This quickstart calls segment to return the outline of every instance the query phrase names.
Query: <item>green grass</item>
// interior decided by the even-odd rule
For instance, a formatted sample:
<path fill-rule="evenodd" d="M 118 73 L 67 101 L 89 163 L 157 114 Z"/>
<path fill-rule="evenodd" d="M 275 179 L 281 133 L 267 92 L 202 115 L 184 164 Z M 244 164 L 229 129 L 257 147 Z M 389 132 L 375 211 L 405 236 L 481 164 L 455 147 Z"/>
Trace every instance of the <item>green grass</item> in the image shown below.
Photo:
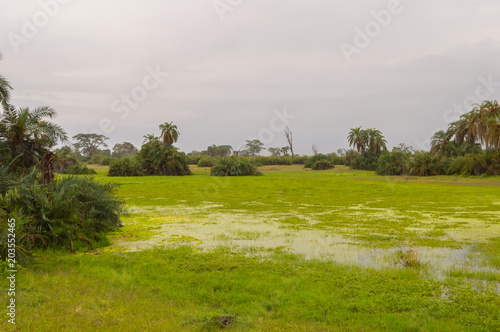
<path fill-rule="evenodd" d="M 237 331 L 333 331 L 337 330 L 438 331 L 495 331 L 500 329 L 499 261 L 500 245 L 500 178 L 430 177 L 380 177 L 371 172 L 354 171 L 340 166 L 328 171 L 312 171 L 296 166 L 262 166 L 263 177 L 210 178 L 208 169 L 193 167 L 193 176 L 107 178 L 105 167 L 98 167 L 96 180 L 121 183 L 120 193 L 131 213 L 123 218 L 124 227 L 110 236 L 111 246 L 76 255 L 52 250 L 37 253 L 38 266 L 18 272 L 18 329 L 28 331 L 138 331 L 220 331 L 219 317 L 235 317 L 225 329 Z M 409 243 L 418 250 L 418 263 L 404 267 L 399 261 L 401 248 Z M 380 253 L 381 263 L 366 266 L 353 262 L 365 253 Z M 334 262 L 328 257 L 339 257 L 340 251 L 347 256 L 343 264 Z M 10 329 L 4 318 L 0 324 L 0 330 Z M 450 261 L 450 253 L 461 254 L 460 258 Z M 249 248 L 234 246 L 239 243 L 250 244 Z M 0 285 L 5 289 L 7 284 L 3 276 Z M 125 248 L 134 248 L 138 252 L 126 252 Z"/>

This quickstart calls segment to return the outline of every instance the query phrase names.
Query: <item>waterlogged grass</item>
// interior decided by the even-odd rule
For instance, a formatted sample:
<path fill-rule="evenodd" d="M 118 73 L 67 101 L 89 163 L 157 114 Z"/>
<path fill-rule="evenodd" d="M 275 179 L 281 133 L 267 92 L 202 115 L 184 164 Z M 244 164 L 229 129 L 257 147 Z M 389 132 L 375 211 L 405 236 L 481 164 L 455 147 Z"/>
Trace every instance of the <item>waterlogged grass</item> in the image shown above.
<path fill-rule="evenodd" d="M 98 167 L 96 180 L 120 183 L 119 195 L 125 199 L 129 214 L 123 218 L 124 227 L 110 235 L 111 246 L 76 255 L 48 252 L 38 252 L 38 267 L 18 273 L 18 329 L 52 331 L 98 330 L 205 331 L 225 329 L 240 331 L 282 330 L 287 331 L 374 330 L 409 331 L 495 331 L 500 329 L 500 177 L 380 177 L 371 172 L 356 171 L 340 166 L 328 171 L 310 171 L 296 165 L 262 167 L 263 177 L 209 177 L 209 169 L 193 167 L 193 176 L 177 177 L 139 177 L 107 178 L 105 167 Z M 10 328 L 2 320 L 0 330 Z"/>

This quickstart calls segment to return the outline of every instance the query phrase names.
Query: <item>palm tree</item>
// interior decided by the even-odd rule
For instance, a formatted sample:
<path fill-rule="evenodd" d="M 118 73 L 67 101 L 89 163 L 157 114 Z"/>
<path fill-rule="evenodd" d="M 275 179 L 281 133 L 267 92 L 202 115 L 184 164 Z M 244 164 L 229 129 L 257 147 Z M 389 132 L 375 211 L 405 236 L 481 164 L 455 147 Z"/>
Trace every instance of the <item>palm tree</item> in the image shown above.
<path fill-rule="evenodd" d="M 356 147 L 357 151 L 363 155 L 365 154 L 365 148 L 367 141 L 367 136 L 366 131 L 361 129 L 361 127 L 357 127 L 359 128 L 352 128 L 347 138 L 350 146 Z"/>
<path fill-rule="evenodd" d="M 65 142 L 68 140 L 67 134 L 61 127 L 53 123 L 46 121 L 45 118 L 53 119 L 57 113 L 50 107 L 44 106 L 31 110 L 28 108 L 21 108 L 17 109 L 10 107 L 5 111 L 4 116 L 0 121 L 0 140 L 8 150 L 11 156 L 11 161 L 14 161 L 12 167 L 26 169 L 36 165 L 49 151 L 58 141 Z"/>
<path fill-rule="evenodd" d="M 0 76 L 0 101 L 1 107 L 7 110 L 9 106 L 10 92 L 12 88 L 7 80 L 1 75 Z M 2 59 L 2 55 L 0 53 L 0 60 Z"/>
<path fill-rule="evenodd" d="M 380 154 L 382 151 L 387 149 L 386 144 L 387 142 L 382 134 L 382 132 L 378 130 L 373 128 L 370 128 L 365 131 L 368 141 L 368 146 L 369 150 L 371 153 Z"/>
<path fill-rule="evenodd" d="M 480 104 L 475 105 L 472 111 L 462 115 L 460 119 L 450 124 L 448 131 L 453 134 L 457 143 L 460 144 L 465 141 L 469 143 L 475 143 L 477 142 L 485 145 L 487 149 L 494 149 L 499 152 L 500 148 L 500 106 L 497 100 L 493 101 L 486 101 L 479 105 Z"/>
<path fill-rule="evenodd" d="M 164 145 L 168 147 L 172 146 L 177 141 L 180 134 L 178 130 L 176 125 L 173 125 L 173 122 L 168 123 L 166 121 L 165 123 L 160 125 L 159 128 L 161 131 L 161 135 L 163 138 Z"/>
<path fill-rule="evenodd" d="M 448 131 L 441 130 L 433 134 L 431 141 L 431 152 L 434 153 L 444 153 L 445 149 L 449 144 L 452 136 L 452 132 Z"/>

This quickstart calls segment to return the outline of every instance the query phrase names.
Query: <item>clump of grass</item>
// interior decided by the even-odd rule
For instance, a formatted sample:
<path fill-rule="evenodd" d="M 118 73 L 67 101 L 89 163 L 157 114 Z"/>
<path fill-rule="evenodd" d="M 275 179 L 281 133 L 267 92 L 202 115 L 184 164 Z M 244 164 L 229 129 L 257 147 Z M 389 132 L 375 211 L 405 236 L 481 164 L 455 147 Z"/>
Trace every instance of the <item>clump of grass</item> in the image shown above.
<path fill-rule="evenodd" d="M 423 264 L 419 261 L 418 254 L 418 247 L 417 247 L 413 245 L 409 245 L 397 252 L 397 256 L 398 262 L 404 266 L 405 267 L 421 267 L 422 265 Z"/>

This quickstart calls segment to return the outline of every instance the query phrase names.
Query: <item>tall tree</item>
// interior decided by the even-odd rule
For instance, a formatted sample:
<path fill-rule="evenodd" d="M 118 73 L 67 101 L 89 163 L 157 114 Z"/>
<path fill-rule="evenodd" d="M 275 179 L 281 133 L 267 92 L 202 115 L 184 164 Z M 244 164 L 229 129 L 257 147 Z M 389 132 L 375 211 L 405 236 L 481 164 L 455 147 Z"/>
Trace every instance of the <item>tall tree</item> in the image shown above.
<path fill-rule="evenodd" d="M 376 154 L 380 154 L 382 151 L 387 149 L 386 144 L 387 142 L 382 134 L 379 130 L 372 128 L 366 129 L 367 143 L 368 150 L 372 153 Z"/>
<path fill-rule="evenodd" d="M 173 125 L 173 122 L 168 123 L 166 122 L 158 126 L 161 131 L 161 135 L 163 139 L 164 145 L 169 147 L 173 145 L 176 141 L 177 142 L 180 135 L 176 125 Z"/>
<path fill-rule="evenodd" d="M 12 89 L 12 88 L 7 79 L 0 75 L 0 106 L 6 111 L 9 107 L 10 93 Z M 0 53 L 0 60 L 2 60 L 2 56 Z M 0 108 L 0 113 L 1 115 L 2 111 Z"/>
<path fill-rule="evenodd" d="M 361 127 L 357 127 L 359 128 L 352 128 L 347 137 L 350 148 L 351 146 L 356 148 L 358 152 L 364 155 L 366 147 L 367 137 L 366 131 L 361 129 Z"/>
<path fill-rule="evenodd" d="M 441 130 L 433 134 L 431 141 L 431 152 L 436 153 L 442 154 L 450 143 L 451 137 L 452 136 L 449 131 L 445 131 Z"/>
<path fill-rule="evenodd" d="M 284 146 L 286 147 L 283 147 L 280 149 L 282 154 L 284 155 L 282 156 L 288 156 L 288 151 L 289 153 L 290 147 L 288 146 Z"/>
<path fill-rule="evenodd" d="M 271 147 L 267 149 L 271 154 L 273 156 L 280 156 L 282 151 L 281 148 L 280 148 Z"/>
<path fill-rule="evenodd" d="M 138 150 L 132 143 L 128 142 L 124 142 L 124 143 L 114 145 L 113 150 L 112 156 L 115 157 L 119 158 L 127 156 L 132 156 L 136 154 L 137 154 Z"/>
<path fill-rule="evenodd" d="M 59 126 L 46 120 L 56 117 L 56 112 L 50 107 L 44 106 L 31 110 L 28 108 L 17 108 L 9 107 L 5 112 L 3 117 L 0 121 L 0 140 L 10 153 L 13 166 L 18 169 L 26 169 L 31 167 L 37 165 L 40 161 L 58 141 L 66 142 L 68 138 L 64 130 Z"/>
<path fill-rule="evenodd" d="M 316 144 L 313 144 L 312 146 L 313 154 L 316 155 L 318 154 L 318 148 Z"/>
<path fill-rule="evenodd" d="M 77 134 L 77 135 L 73 136 L 73 140 L 76 140 L 76 142 L 73 146 L 84 155 L 92 157 L 98 150 L 102 146 L 107 147 L 105 141 L 109 139 L 109 138 L 103 135 L 93 133 L 87 134 Z"/>
<path fill-rule="evenodd" d="M 293 134 L 288 127 L 286 127 L 284 133 L 288 143 L 290 150 L 290 151 L 292 158 L 292 162 L 294 158 L 293 143 Z"/>
<path fill-rule="evenodd" d="M 248 151 L 250 155 L 254 157 L 263 150 L 264 146 L 264 145 L 260 140 L 256 139 L 252 140 L 247 140 L 246 142 L 246 146 Z"/>

